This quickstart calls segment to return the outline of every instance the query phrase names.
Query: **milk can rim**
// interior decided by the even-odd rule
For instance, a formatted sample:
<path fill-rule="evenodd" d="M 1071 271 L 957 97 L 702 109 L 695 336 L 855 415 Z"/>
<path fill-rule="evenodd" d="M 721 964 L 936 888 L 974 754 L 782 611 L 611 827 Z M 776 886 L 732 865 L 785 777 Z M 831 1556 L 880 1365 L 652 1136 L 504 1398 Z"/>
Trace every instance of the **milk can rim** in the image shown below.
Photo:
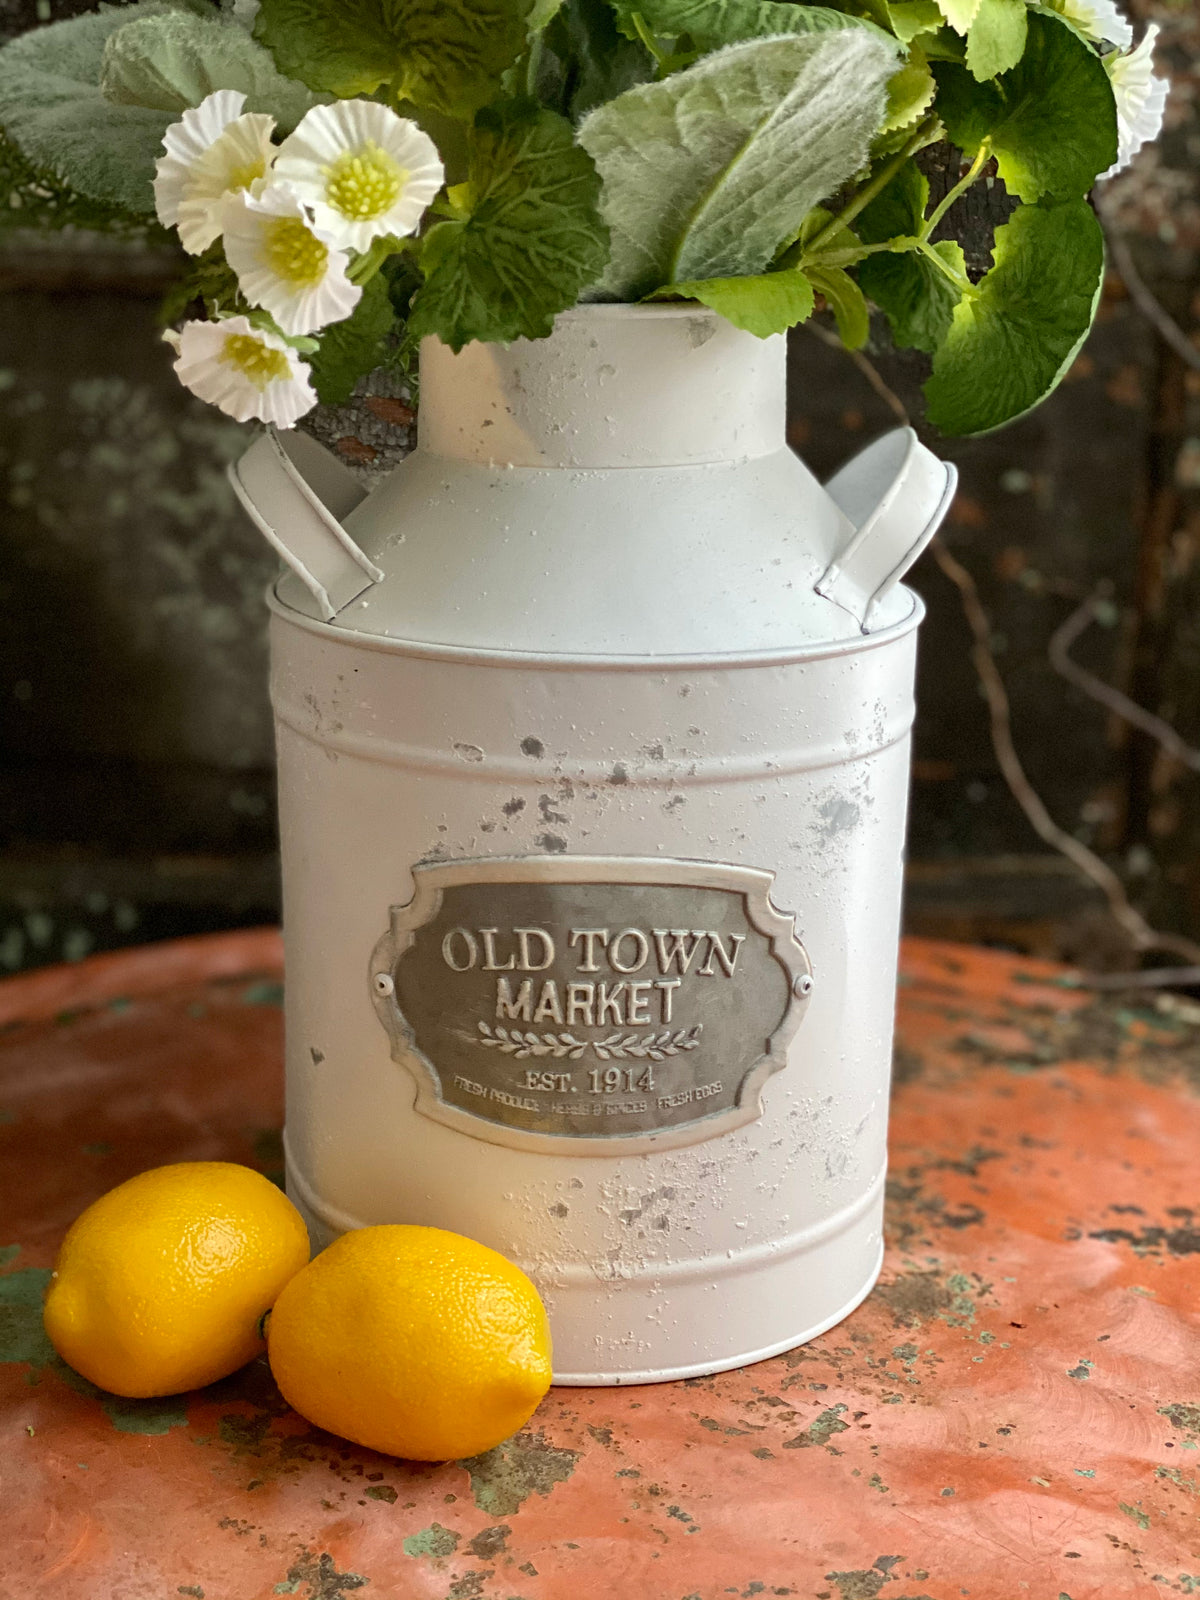
<path fill-rule="evenodd" d="M 546 670 L 694 671 L 702 667 L 722 669 L 769 667 L 838 657 L 886 646 L 917 628 L 927 611 L 920 596 L 905 585 L 898 585 L 912 602 L 907 616 L 887 627 L 841 639 L 754 652 L 702 652 L 648 656 L 629 654 L 577 654 L 499 649 L 410 640 L 339 626 L 306 616 L 286 604 L 276 593 L 278 578 L 267 587 L 266 598 L 269 609 L 282 621 L 341 644 L 398 655 L 502 668 L 528 666 Z"/>

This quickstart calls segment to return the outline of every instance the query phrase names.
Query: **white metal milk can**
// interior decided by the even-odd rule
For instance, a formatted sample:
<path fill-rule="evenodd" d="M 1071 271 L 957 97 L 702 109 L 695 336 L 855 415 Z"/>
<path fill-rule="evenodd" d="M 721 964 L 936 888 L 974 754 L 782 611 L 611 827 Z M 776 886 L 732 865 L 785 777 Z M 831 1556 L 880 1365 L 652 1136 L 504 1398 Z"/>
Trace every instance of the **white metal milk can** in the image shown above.
<path fill-rule="evenodd" d="M 671 1379 L 743 1365 L 801 1343 L 839 1321 L 869 1292 L 878 1270 L 918 599 L 897 582 L 937 527 L 953 491 L 953 472 L 901 429 L 874 443 L 823 489 L 785 445 L 785 339 L 759 340 L 696 308 L 595 306 L 565 312 L 546 341 L 422 348 L 418 449 L 367 497 L 341 465 L 304 436 L 260 437 L 233 474 L 241 501 L 290 566 L 272 593 L 272 695 L 277 720 L 287 982 L 287 1184 L 319 1244 L 358 1225 L 400 1221 L 448 1227 L 500 1249 L 533 1276 L 549 1306 L 558 1383 L 615 1384 Z"/>

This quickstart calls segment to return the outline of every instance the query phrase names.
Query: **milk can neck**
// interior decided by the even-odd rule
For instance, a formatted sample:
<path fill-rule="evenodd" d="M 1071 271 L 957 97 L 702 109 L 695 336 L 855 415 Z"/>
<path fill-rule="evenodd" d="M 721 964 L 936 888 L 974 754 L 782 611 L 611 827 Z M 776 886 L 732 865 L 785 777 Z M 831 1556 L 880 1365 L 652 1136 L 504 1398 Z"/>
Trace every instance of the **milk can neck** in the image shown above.
<path fill-rule="evenodd" d="M 419 449 L 484 465 L 591 469 L 653 467 L 738 461 L 770 455 L 784 446 L 786 342 L 782 336 L 761 340 L 702 308 L 593 305 L 563 313 L 549 338 L 505 345 L 470 343 L 457 355 L 434 338 L 426 338 L 421 348 Z"/>

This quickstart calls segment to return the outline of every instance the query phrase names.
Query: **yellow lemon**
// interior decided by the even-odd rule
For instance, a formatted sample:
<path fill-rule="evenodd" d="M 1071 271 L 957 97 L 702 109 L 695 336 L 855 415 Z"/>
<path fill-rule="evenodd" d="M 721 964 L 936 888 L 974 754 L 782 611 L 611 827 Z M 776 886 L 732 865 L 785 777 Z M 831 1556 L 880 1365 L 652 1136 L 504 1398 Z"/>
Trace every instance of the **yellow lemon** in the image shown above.
<path fill-rule="evenodd" d="M 263 1349 L 258 1325 L 282 1288 L 310 1259 L 306 1229 L 298 1212 L 274 1184 L 248 1167 L 226 1162 L 194 1162 L 158 1167 L 128 1180 L 97 1200 L 73 1223 L 63 1243 L 44 1306 L 45 1332 L 66 1363 L 97 1385 L 118 1395 L 140 1398 L 172 1394 L 207 1384 L 235 1371 Z"/>
<path fill-rule="evenodd" d="M 461 1235 L 427 1226 L 389 1225 L 361 1228 L 340 1237 L 286 1285 L 267 1323 L 269 1362 L 283 1396 L 298 1413 L 324 1429 L 381 1452 L 416 1460 L 445 1460 L 477 1455 L 504 1440 L 530 1418 L 551 1382 L 551 1343 L 545 1309 L 531 1280 L 502 1255 Z"/>

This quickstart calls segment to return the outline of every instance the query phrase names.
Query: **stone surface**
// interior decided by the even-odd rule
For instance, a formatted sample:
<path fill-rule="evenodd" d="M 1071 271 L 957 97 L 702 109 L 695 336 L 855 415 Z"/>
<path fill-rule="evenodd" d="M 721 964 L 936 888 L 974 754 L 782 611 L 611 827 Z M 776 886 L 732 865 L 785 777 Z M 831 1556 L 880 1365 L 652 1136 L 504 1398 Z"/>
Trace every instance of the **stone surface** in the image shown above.
<path fill-rule="evenodd" d="M 153 1402 L 116 1401 L 85 1384 L 60 1363 L 41 1332 L 40 1299 L 59 1239 L 78 1211 L 110 1186 L 151 1165 L 182 1159 L 234 1159 L 280 1174 L 280 953 L 276 934 L 262 931 L 108 955 L 0 983 L 0 1417 L 5 1441 L 2 1600 L 173 1600 L 177 1594 L 207 1600 L 343 1600 L 355 1593 L 419 1600 L 724 1600 L 724 1596 L 793 1595 L 807 1600 L 1124 1599 L 1194 1594 L 1200 1581 L 1200 1225 L 1196 1214 L 1195 1151 L 1200 1135 L 1200 1005 L 1166 996 L 1151 1006 L 1089 996 L 1061 968 L 962 946 L 910 940 L 903 954 L 886 1266 L 878 1289 L 847 1322 L 793 1353 L 720 1377 L 626 1390 L 553 1390 L 526 1429 L 489 1454 L 465 1462 L 415 1466 L 356 1447 L 310 1427 L 284 1405 L 262 1361 L 202 1392 Z"/>

